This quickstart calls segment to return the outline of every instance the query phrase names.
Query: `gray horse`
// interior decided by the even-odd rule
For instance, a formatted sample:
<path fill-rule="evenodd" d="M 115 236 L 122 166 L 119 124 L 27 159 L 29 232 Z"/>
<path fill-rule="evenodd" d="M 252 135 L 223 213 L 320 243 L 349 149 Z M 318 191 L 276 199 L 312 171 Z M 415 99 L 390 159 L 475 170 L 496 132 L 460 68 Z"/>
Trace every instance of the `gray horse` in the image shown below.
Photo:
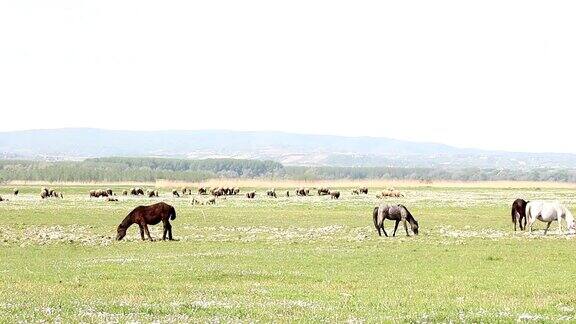
<path fill-rule="evenodd" d="M 373 211 L 373 218 L 374 224 L 378 232 L 379 236 L 382 236 L 381 230 L 387 238 L 388 235 L 384 228 L 383 224 L 385 219 L 394 220 L 396 221 L 393 236 L 395 236 L 400 221 L 402 221 L 407 236 L 410 236 L 408 231 L 407 222 L 411 224 L 411 228 L 415 235 L 418 235 L 419 226 L 417 221 L 408 210 L 404 205 L 390 205 L 386 204 L 375 207 Z"/>

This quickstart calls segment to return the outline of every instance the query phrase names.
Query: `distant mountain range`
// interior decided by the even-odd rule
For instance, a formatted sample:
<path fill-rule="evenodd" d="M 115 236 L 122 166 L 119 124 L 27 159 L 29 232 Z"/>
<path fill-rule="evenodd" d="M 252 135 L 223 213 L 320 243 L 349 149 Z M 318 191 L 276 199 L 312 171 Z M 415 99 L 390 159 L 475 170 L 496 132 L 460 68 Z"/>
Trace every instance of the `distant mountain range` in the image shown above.
<path fill-rule="evenodd" d="M 122 156 L 129 157 L 155 157 L 210 158 L 227 157 L 278 161 L 286 165 L 323 166 L 390 166 L 463 168 L 467 167 L 524 169 L 540 167 L 563 168 L 576 168 L 576 155 L 557 153 L 526 153 L 464 149 L 436 143 L 416 142 L 377 137 L 351 137 L 320 135 L 309 135 L 275 132 L 247 132 L 216 130 L 200 131 L 123 131 L 82 128 L 78 129 L 61 129 L 0 132 L 0 159 L 75 160 L 94 157 Z"/>

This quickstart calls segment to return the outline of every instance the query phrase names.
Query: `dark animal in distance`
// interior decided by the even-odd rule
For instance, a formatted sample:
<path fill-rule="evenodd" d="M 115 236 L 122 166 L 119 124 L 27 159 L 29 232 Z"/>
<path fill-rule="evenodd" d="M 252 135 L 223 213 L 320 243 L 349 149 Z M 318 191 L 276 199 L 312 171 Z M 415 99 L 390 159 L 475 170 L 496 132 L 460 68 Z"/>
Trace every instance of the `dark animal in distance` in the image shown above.
<path fill-rule="evenodd" d="M 131 225 L 136 224 L 140 227 L 140 233 L 142 240 L 145 240 L 145 234 L 151 241 L 153 240 L 149 232 L 148 225 L 155 225 L 163 221 L 164 230 L 163 235 L 163 240 L 168 239 L 173 241 L 172 231 L 172 227 L 169 220 L 175 220 L 176 214 L 174 207 L 163 202 L 161 202 L 148 206 L 140 206 L 131 211 L 120 224 L 117 229 L 117 240 L 121 240 L 125 237 L 127 230 Z"/>
<path fill-rule="evenodd" d="M 366 187 L 361 187 L 363 188 L 359 188 L 358 191 L 363 194 L 368 194 L 368 188 Z"/>
<path fill-rule="evenodd" d="M 174 189 L 172 192 L 172 193 L 174 197 L 180 197 L 180 195 L 178 191 L 179 190 Z"/>
<path fill-rule="evenodd" d="M 360 193 L 358 189 L 353 189 L 351 193 L 353 194 L 351 195 L 359 195 Z"/>
<path fill-rule="evenodd" d="M 318 195 L 320 196 L 325 195 L 329 195 L 331 191 L 330 190 L 329 188 L 319 188 L 317 191 Z"/>
<path fill-rule="evenodd" d="M 16 196 L 19 194 L 19 189 L 18 188 L 14 188 L 13 192 L 15 197 Z"/>
<path fill-rule="evenodd" d="M 275 198 L 277 198 L 277 196 L 274 188 L 272 189 L 267 191 L 267 196 Z"/>
<path fill-rule="evenodd" d="M 50 197 L 57 198 L 63 198 L 63 194 L 61 193 L 59 193 L 53 189 L 45 188 L 43 188 L 40 195 L 42 199 L 45 199 Z"/>
<path fill-rule="evenodd" d="M 2 198 L 0 195 L 0 202 L 4 201 L 8 201 L 9 200 Z"/>
<path fill-rule="evenodd" d="M 254 199 L 256 195 L 256 192 L 254 191 L 250 191 L 252 192 L 247 192 L 246 195 L 247 198 L 250 199 Z"/>
<path fill-rule="evenodd" d="M 517 222 L 519 226 L 521 231 L 525 230 L 527 223 L 526 210 L 526 206 L 529 202 L 522 199 L 517 199 L 513 202 L 511 210 L 511 215 L 512 221 L 514 225 L 514 231 L 517 231 Z"/>
<path fill-rule="evenodd" d="M 204 187 L 200 187 L 198 190 L 198 194 L 202 195 L 206 195 L 207 193 L 207 189 Z"/>
<path fill-rule="evenodd" d="M 339 199 L 340 196 L 340 192 L 338 191 L 331 191 L 330 193 L 331 199 Z"/>
<path fill-rule="evenodd" d="M 308 196 L 309 194 L 309 189 L 305 188 L 300 188 L 296 190 L 296 195 L 299 196 Z"/>
<path fill-rule="evenodd" d="M 407 222 L 411 224 L 411 228 L 415 235 L 418 235 L 419 229 L 419 225 L 417 221 L 408 210 L 404 205 L 389 205 L 385 204 L 380 206 L 375 207 L 373 211 L 373 219 L 374 225 L 378 232 L 379 236 L 382 236 L 381 230 L 387 238 L 388 235 L 384 228 L 384 219 L 394 220 L 396 222 L 393 234 L 395 236 L 400 221 L 402 221 L 407 236 L 410 236 L 408 230 L 407 226 Z"/>

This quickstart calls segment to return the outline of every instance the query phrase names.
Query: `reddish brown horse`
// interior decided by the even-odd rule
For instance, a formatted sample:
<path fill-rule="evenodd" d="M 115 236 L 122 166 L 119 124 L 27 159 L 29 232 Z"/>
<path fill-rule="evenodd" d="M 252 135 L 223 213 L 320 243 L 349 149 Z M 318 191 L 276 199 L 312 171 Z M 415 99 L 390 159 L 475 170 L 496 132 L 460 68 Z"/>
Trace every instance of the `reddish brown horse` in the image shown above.
<path fill-rule="evenodd" d="M 168 237 L 169 240 L 173 240 L 172 233 L 172 227 L 169 220 L 174 220 L 176 216 L 175 208 L 163 202 L 161 202 L 148 206 L 141 206 L 137 207 L 131 212 L 130 212 L 118 227 L 117 231 L 118 233 L 117 240 L 122 240 L 125 236 L 128 228 L 133 224 L 138 224 L 140 228 L 140 232 L 142 240 L 146 240 L 144 234 L 152 241 L 153 240 L 149 232 L 147 225 L 155 225 L 162 221 L 164 228 L 163 241 Z"/>
<path fill-rule="evenodd" d="M 514 229 L 516 232 L 517 228 L 517 222 L 522 232 L 526 227 L 527 222 L 526 211 L 526 206 L 528 202 L 522 199 L 517 199 L 513 202 L 511 212 L 512 221 L 514 224 Z M 523 223 L 522 225 L 522 221 L 523 219 Z"/>

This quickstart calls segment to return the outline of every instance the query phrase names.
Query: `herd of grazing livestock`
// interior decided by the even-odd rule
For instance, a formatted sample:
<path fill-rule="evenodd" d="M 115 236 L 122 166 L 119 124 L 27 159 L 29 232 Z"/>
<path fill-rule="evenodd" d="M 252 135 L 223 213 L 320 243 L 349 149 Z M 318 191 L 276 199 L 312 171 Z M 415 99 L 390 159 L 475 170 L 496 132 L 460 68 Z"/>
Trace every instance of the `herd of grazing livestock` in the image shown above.
<path fill-rule="evenodd" d="M 319 196 L 330 196 L 331 199 L 340 199 L 341 195 L 340 191 L 331 189 L 326 187 L 316 188 L 299 187 L 293 191 L 287 190 L 280 193 L 274 188 L 270 189 L 265 192 L 265 196 L 271 198 L 277 198 L 281 195 L 290 198 L 292 193 L 299 197 L 305 197 L 312 196 L 314 192 Z M 194 197 L 191 201 L 192 205 L 201 204 L 216 204 L 216 198 L 228 196 L 236 196 L 240 194 L 241 189 L 237 187 L 199 187 L 197 190 L 197 196 L 213 196 L 202 201 Z M 118 195 L 127 196 L 141 196 L 151 198 L 161 197 L 158 189 L 144 189 L 140 187 L 133 187 L 131 188 L 122 190 Z M 110 188 L 104 189 L 95 189 L 89 190 L 88 194 L 90 198 L 105 198 L 102 200 L 113 202 L 118 201 L 116 193 Z M 64 198 L 62 193 L 50 188 L 41 188 L 40 195 L 41 199 L 54 198 Z M 179 198 L 193 195 L 193 189 L 189 187 L 184 187 L 179 190 L 175 189 L 168 192 L 175 198 Z M 379 198 L 390 197 L 404 197 L 404 195 L 394 189 L 387 189 L 375 197 Z M 363 187 L 352 189 L 351 195 L 368 195 L 368 188 Z M 248 199 L 253 199 L 257 198 L 257 191 L 248 191 L 242 194 Z M 13 193 L 16 197 L 20 192 L 19 188 L 14 188 Z M 0 202 L 8 200 L 0 197 Z"/>

